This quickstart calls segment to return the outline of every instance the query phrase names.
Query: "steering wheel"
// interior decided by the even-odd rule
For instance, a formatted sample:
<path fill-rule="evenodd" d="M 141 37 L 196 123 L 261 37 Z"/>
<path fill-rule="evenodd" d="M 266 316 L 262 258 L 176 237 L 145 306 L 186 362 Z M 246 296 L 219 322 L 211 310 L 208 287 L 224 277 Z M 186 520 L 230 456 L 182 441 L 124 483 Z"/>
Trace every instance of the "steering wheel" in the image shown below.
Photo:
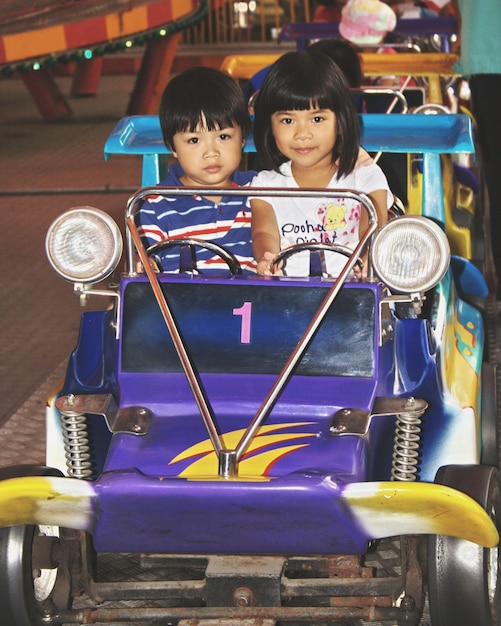
<path fill-rule="evenodd" d="M 309 242 L 292 245 L 280 251 L 273 260 L 272 265 L 272 270 L 276 269 L 288 258 L 296 254 L 304 251 L 315 252 L 322 251 L 335 252 L 343 255 L 347 257 L 351 256 L 353 252 L 349 247 L 336 244 L 330 244 L 319 242 Z M 310 254 L 310 276 L 322 276 L 322 272 L 321 261 L 318 256 Z M 359 257 L 356 263 L 361 270 L 363 267 L 363 262 Z"/>
<path fill-rule="evenodd" d="M 195 250 L 197 247 L 209 250 L 224 260 L 233 276 L 242 274 L 242 269 L 238 260 L 233 254 L 221 246 L 210 241 L 193 238 L 174 238 L 161 241 L 149 247 L 146 251 L 148 257 L 154 256 L 166 249 L 178 246 L 180 247 L 180 257 L 179 272 L 201 273 L 197 267 L 196 255 Z M 158 268 L 163 271 L 160 263 Z"/>

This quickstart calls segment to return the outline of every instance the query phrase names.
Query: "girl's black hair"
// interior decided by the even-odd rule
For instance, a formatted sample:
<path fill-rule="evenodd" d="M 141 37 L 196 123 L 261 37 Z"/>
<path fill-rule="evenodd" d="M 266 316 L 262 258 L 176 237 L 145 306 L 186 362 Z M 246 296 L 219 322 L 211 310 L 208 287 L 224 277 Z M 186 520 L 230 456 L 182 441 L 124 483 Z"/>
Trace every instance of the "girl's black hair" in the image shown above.
<path fill-rule="evenodd" d="M 332 162 L 339 160 L 337 178 L 341 177 L 353 171 L 357 160 L 360 141 L 360 124 L 353 96 L 343 73 L 333 60 L 323 53 L 305 52 L 289 52 L 280 57 L 271 67 L 256 98 L 254 105 L 254 139 L 257 151 L 266 167 L 276 170 L 288 159 L 278 151 L 272 131 L 271 121 L 272 115 L 278 111 L 307 110 L 313 105 L 323 109 L 330 109 L 336 114 L 337 136 L 332 155 Z"/>
<path fill-rule="evenodd" d="M 244 140 L 250 131 L 251 125 L 247 103 L 240 87 L 233 78 L 219 70 L 208 67 L 197 67 L 189 69 L 174 77 L 167 85 L 163 93 L 159 109 L 159 119 L 164 141 L 168 147 L 173 148 L 173 136 L 179 132 L 194 132 L 199 125 L 203 124 L 206 130 L 210 131 L 228 127 L 241 127 Z"/>

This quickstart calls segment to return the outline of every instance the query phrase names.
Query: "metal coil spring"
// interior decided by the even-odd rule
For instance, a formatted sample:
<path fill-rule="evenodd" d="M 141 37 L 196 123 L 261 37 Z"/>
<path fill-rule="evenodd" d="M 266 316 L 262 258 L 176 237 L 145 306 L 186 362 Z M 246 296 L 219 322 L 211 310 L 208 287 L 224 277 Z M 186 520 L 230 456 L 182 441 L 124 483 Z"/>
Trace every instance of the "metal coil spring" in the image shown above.
<path fill-rule="evenodd" d="M 61 411 L 61 417 L 64 446 L 68 476 L 83 479 L 89 479 L 92 475 L 92 466 L 90 448 L 87 430 L 87 422 L 85 414 L 71 411 Z"/>
<path fill-rule="evenodd" d="M 417 480 L 419 457 L 419 451 L 421 440 L 421 417 L 424 411 L 419 411 L 415 412 L 408 412 L 397 414 L 396 419 L 393 451 L 391 475 L 392 480 L 410 482 Z"/>

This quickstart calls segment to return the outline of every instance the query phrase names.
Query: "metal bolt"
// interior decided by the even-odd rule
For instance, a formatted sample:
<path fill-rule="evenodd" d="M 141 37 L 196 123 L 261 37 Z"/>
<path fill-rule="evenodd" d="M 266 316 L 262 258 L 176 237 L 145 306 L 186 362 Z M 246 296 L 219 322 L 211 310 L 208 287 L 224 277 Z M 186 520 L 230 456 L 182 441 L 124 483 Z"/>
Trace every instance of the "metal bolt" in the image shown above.
<path fill-rule="evenodd" d="M 251 606 L 253 599 L 253 595 L 251 590 L 245 587 L 239 587 L 234 591 L 233 595 L 233 599 L 236 606 L 242 607 Z"/>

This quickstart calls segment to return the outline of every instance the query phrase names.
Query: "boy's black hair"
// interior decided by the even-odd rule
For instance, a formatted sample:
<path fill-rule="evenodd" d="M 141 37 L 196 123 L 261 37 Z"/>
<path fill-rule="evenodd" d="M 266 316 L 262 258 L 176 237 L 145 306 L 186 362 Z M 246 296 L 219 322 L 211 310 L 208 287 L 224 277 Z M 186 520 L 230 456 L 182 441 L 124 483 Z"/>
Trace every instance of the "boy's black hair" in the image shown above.
<path fill-rule="evenodd" d="M 308 110 L 312 104 L 320 108 L 332 110 L 336 114 L 337 136 L 332 155 L 332 162 L 339 160 L 337 176 L 339 178 L 353 171 L 357 160 L 360 142 L 360 124 L 352 93 L 343 73 L 333 60 L 323 53 L 305 52 L 288 52 L 279 58 L 271 67 L 265 79 L 254 104 L 254 139 L 257 151 L 266 167 L 276 170 L 288 159 L 278 151 L 271 127 L 271 116 L 278 111 Z"/>
<path fill-rule="evenodd" d="M 233 78 L 219 70 L 208 67 L 193 67 L 174 77 L 167 85 L 163 93 L 159 109 L 159 120 L 165 144 L 173 150 L 173 136 L 179 132 L 194 132 L 202 122 L 209 131 L 230 127 L 241 127 L 244 140 L 251 128 L 248 106 L 241 89 Z"/>

